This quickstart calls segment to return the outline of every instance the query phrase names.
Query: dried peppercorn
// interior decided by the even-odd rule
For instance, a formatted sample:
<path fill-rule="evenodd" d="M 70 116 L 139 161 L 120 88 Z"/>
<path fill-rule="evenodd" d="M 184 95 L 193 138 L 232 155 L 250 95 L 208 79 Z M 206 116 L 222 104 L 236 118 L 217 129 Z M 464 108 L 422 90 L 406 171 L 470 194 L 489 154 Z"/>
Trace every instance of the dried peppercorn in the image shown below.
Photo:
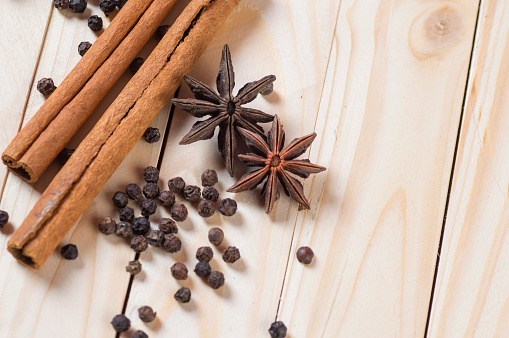
<path fill-rule="evenodd" d="M 129 66 L 129 68 L 133 74 L 136 74 L 139 69 L 140 69 L 144 62 L 144 60 L 142 57 L 138 57 L 134 59 Z M 153 142 L 148 142 L 151 143 Z"/>
<path fill-rule="evenodd" d="M 211 228 L 208 233 L 208 238 L 210 242 L 211 243 L 216 246 L 220 246 L 224 239 L 224 235 L 223 231 L 219 228 L 215 227 L 216 228 Z"/>
<path fill-rule="evenodd" d="M 100 232 L 106 235 L 108 235 L 113 234 L 116 230 L 116 222 L 110 217 L 105 217 L 104 219 L 99 222 L 99 224 L 98 228 Z"/>
<path fill-rule="evenodd" d="M 82 42 L 78 45 L 78 51 L 79 55 L 83 57 L 90 48 L 93 45 L 90 42 L 86 41 Z"/>
<path fill-rule="evenodd" d="M 87 0 L 69 0 L 69 8 L 75 13 L 82 13 L 86 10 L 87 6 Z"/>
<path fill-rule="evenodd" d="M 121 314 L 119 314 L 114 317 L 111 323 L 116 332 L 123 332 L 127 331 L 130 327 L 130 321 L 125 315 Z"/>
<path fill-rule="evenodd" d="M 103 27 L 103 22 L 102 18 L 96 15 L 93 15 L 89 17 L 88 22 L 88 27 L 93 31 L 98 31 L 102 29 Z"/>
<path fill-rule="evenodd" d="M 146 239 L 144 236 L 140 235 L 138 236 L 136 236 L 131 239 L 130 247 L 136 252 L 139 253 L 144 251 L 148 248 L 148 244 Z"/>
<path fill-rule="evenodd" d="M 69 260 L 73 260 L 77 258 L 78 256 L 78 250 L 75 244 L 67 244 L 61 248 L 61 255 L 64 259 Z"/>
<path fill-rule="evenodd" d="M 56 8 L 60 10 L 63 10 L 68 8 L 69 6 L 69 0 L 53 0 L 54 6 Z"/>
<path fill-rule="evenodd" d="M 130 261 L 126 267 L 126 272 L 130 273 L 132 275 L 136 275 L 141 272 L 142 268 L 142 264 L 138 261 L 137 260 L 135 261 Z"/>
<path fill-rule="evenodd" d="M 287 328 L 286 327 L 282 321 L 278 321 L 273 323 L 272 323 L 268 331 L 271 337 L 272 338 L 282 338 L 286 337 L 287 332 Z"/>
<path fill-rule="evenodd" d="M 39 80 L 37 84 L 37 90 L 42 94 L 46 96 L 51 94 L 52 93 L 56 90 L 56 86 L 54 84 L 53 80 L 50 78 L 43 78 Z"/>
<path fill-rule="evenodd" d="M 187 218 L 188 212 L 188 211 L 185 205 L 181 204 L 179 205 L 174 205 L 171 209 L 171 216 L 174 220 L 178 222 L 182 222 Z"/>
<path fill-rule="evenodd" d="M 202 191 L 202 197 L 207 200 L 209 200 L 215 202 L 218 200 L 219 196 L 219 192 L 214 187 L 210 186 L 205 186 Z"/>
<path fill-rule="evenodd" d="M 116 207 L 121 208 L 123 208 L 127 206 L 128 202 L 128 198 L 126 194 L 122 192 L 118 191 L 114 194 L 114 195 L 112 199 Z"/>
<path fill-rule="evenodd" d="M 124 238 L 129 238 L 133 236 L 133 231 L 132 224 L 129 222 L 120 222 L 117 224 L 116 231 L 116 235 L 117 235 Z"/>
<path fill-rule="evenodd" d="M 126 193 L 128 197 L 129 198 L 136 201 L 140 200 L 142 196 L 142 191 L 140 187 L 136 184 L 134 183 L 130 183 L 132 184 L 128 184 L 126 188 Z"/>
<path fill-rule="evenodd" d="M 147 128 L 144 134 L 144 139 L 149 143 L 153 143 L 158 142 L 161 136 L 158 128 L 148 127 L 150 128 Z"/>
<path fill-rule="evenodd" d="M 155 183 L 148 183 L 143 186 L 143 193 L 146 198 L 151 199 L 155 199 L 159 194 L 159 188 L 157 184 Z"/>
<path fill-rule="evenodd" d="M 148 323 L 154 321 L 156 317 L 157 313 L 153 311 L 153 309 L 149 306 L 143 306 L 138 309 L 138 313 L 140 320 L 141 320 L 146 323 Z"/>
<path fill-rule="evenodd" d="M 160 192 L 158 197 L 157 198 L 161 205 L 167 208 L 168 208 L 172 207 L 175 203 L 175 194 L 172 192 L 168 190 L 167 190 Z"/>
<path fill-rule="evenodd" d="M 64 166 L 70 158 L 74 152 L 76 150 L 68 148 L 64 148 L 57 156 L 58 163 L 62 166 Z"/>
<path fill-rule="evenodd" d="M 174 295 L 174 298 L 178 301 L 182 303 L 187 303 L 190 301 L 191 297 L 191 292 L 189 288 L 185 287 L 181 287 Z"/>
<path fill-rule="evenodd" d="M 174 178 L 173 178 L 168 181 L 168 185 L 169 191 L 171 191 L 175 193 L 176 194 L 182 194 L 183 190 L 185 186 L 185 181 L 180 177 L 176 177 Z"/>
<path fill-rule="evenodd" d="M 171 267 L 171 273 L 174 278 L 178 280 L 183 280 L 187 279 L 188 274 L 188 270 L 186 266 L 182 263 L 178 262 Z"/>
<path fill-rule="evenodd" d="M 138 330 L 134 332 L 131 336 L 131 338 L 149 338 L 147 334 L 143 331 L 142 330 Z"/>
<path fill-rule="evenodd" d="M 146 199 L 140 204 L 141 214 L 146 217 L 147 217 L 154 214 L 156 212 L 157 206 L 156 202 L 154 200 L 150 199 Z"/>
<path fill-rule="evenodd" d="M 127 0 L 117 0 L 116 2 L 117 4 L 117 6 L 119 9 L 124 8 L 122 7 L 126 4 Z"/>
<path fill-rule="evenodd" d="M 157 247 L 161 247 L 163 243 L 164 239 L 164 233 L 160 230 L 153 230 L 151 229 L 146 235 L 146 240 L 148 244 Z"/>
<path fill-rule="evenodd" d="M 314 256 L 314 253 L 312 249 L 306 246 L 302 246 L 297 250 L 296 255 L 299 262 L 305 264 L 310 264 Z"/>
<path fill-rule="evenodd" d="M 207 277 L 210 275 L 211 271 L 211 267 L 208 262 L 201 261 L 196 264 L 194 271 L 199 277 Z"/>
<path fill-rule="evenodd" d="M 198 248 L 196 253 L 196 257 L 198 260 L 199 261 L 210 262 L 210 261 L 213 257 L 213 252 L 211 248 L 207 246 L 206 247 L 202 247 Z"/>
<path fill-rule="evenodd" d="M 150 229 L 150 222 L 144 217 L 137 217 L 139 218 L 135 218 L 132 224 L 132 230 L 134 234 L 139 236 L 140 235 L 142 236 L 146 234 Z"/>
<path fill-rule="evenodd" d="M 163 234 L 169 234 L 174 233 L 174 234 L 178 233 L 178 228 L 176 224 L 172 219 L 168 218 L 163 218 L 160 220 L 159 227 L 159 228 Z"/>
<path fill-rule="evenodd" d="M 128 207 L 123 207 L 125 208 L 121 208 L 119 212 L 120 216 L 120 221 L 124 221 L 132 223 L 134 219 L 134 211 L 132 208 Z"/>
<path fill-rule="evenodd" d="M 223 260 L 227 263 L 233 263 L 239 259 L 241 258 L 238 248 L 237 248 L 233 246 L 229 246 L 225 251 L 222 256 Z"/>
<path fill-rule="evenodd" d="M 166 234 L 165 237 L 163 244 L 163 247 L 167 252 L 172 253 L 178 252 L 181 248 L 181 244 L 182 244 L 180 239 L 177 235 L 173 234 Z"/>
<path fill-rule="evenodd" d="M 159 26 L 155 33 L 156 38 L 159 40 L 161 40 L 167 32 L 169 30 L 170 26 L 168 25 L 163 25 Z"/>
<path fill-rule="evenodd" d="M 234 216 L 237 210 L 237 204 L 235 200 L 228 198 L 222 200 L 218 209 L 220 213 L 224 215 L 225 216 Z"/>
<path fill-rule="evenodd" d="M 6 225 L 9 220 L 9 215 L 6 211 L 0 210 L 0 228 L 2 228 Z"/>
<path fill-rule="evenodd" d="M 213 201 L 209 200 L 201 200 L 199 204 L 198 205 L 198 211 L 199 215 L 205 218 L 212 217 L 216 210 L 216 205 Z"/>
<path fill-rule="evenodd" d="M 218 181 L 218 177 L 216 171 L 214 170 L 206 169 L 201 175 L 202 186 L 211 186 L 215 185 Z"/>
<path fill-rule="evenodd" d="M 201 190 L 198 186 L 192 185 L 188 185 L 184 187 L 183 192 L 183 197 L 187 200 L 191 202 L 195 202 L 199 200 L 201 196 Z"/>
<path fill-rule="evenodd" d="M 214 289 L 217 289 L 223 286 L 225 281 L 223 273 L 222 273 L 218 271 L 214 271 L 212 272 L 211 272 L 207 279 L 208 284 Z"/>
<path fill-rule="evenodd" d="M 115 10 L 117 5 L 116 0 L 100 0 L 99 2 L 99 6 L 101 10 L 105 13 L 106 17 L 107 15 Z"/>
<path fill-rule="evenodd" d="M 149 166 L 144 169 L 144 173 L 143 174 L 144 178 L 147 183 L 157 183 L 157 182 L 159 179 L 159 171 L 156 167 L 150 166 Z"/>

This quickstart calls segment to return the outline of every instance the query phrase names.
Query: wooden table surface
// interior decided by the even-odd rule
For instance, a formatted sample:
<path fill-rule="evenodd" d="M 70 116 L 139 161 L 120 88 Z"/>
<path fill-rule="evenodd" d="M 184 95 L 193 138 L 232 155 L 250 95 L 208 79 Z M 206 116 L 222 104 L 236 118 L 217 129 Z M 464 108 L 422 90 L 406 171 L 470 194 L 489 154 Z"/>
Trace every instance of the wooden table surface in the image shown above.
<path fill-rule="evenodd" d="M 230 44 L 238 87 L 270 73 L 277 76 L 273 94 L 257 99 L 249 106 L 280 115 L 289 140 L 314 131 L 319 135 L 305 157 L 329 169 L 306 180 L 304 187 L 312 206 L 310 211 L 299 211 L 296 203 L 283 195 L 270 216 L 265 214 L 258 190 L 235 195 L 240 212 L 230 219 L 218 214 L 205 221 L 190 204 L 190 218 L 179 226 L 184 249 L 175 255 L 153 249 L 141 254 L 143 272 L 132 280 L 123 268 L 135 255 L 121 238 L 98 234 L 97 221 L 108 215 L 118 217 L 110 196 L 132 182 L 142 183 L 141 169 L 150 164 L 161 168 L 161 186 L 170 178 L 181 175 L 189 184 L 198 184 L 201 172 L 208 167 L 219 171 L 221 196 L 233 182 L 221 161 L 215 139 L 182 146 L 177 143 L 196 121 L 178 109 L 171 116 L 169 104 L 152 123 L 166 135 L 155 145 L 140 141 L 63 242 L 77 244 L 80 254 L 76 261 L 65 261 L 56 251 L 40 271 L 20 266 L 6 250 L 6 243 L 60 167 L 54 163 L 37 184 L 30 185 L 0 167 L 1 196 L 0 208 L 10 213 L 11 221 L 0 233 L 0 337 L 115 337 L 110 320 L 124 309 L 134 329 L 142 329 L 152 337 L 268 337 L 267 329 L 276 318 L 287 324 L 289 337 L 509 337 L 509 112 L 509 2 L 493 0 L 390 0 L 319 0 L 313 1 L 243 0 L 211 43 L 190 75 L 214 86 L 223 44 Z M 58 85 L 78 61 L 77 45 L 82 41 L 94 41 L 98 36 L 87 27 L 86 20 L 91 14 L 101 14 L 96 0 L 90 0 L 88 10 L 82 15 L 54 9 L 51 0 L 1 0 L 0 5 L 0 103 L 0 149 L 4 149 L 23 124 L 38 110 L 45 98 L 34 89 L 38 78 L 52 77 Z M 194 268 L 196 248 L 208 244 L 207 233 L 211 225 L 223 228 L 227 244 L 239 247 L 243 258 L 232 266 L 222 262 L 218 248 L 211 266 L 225 273 L 226 285 L 214 291 L 192 273 L 185 282 L 172 279 L 169 268 L 178 260 Z M 69 146 L 75 148 L 131 77 L 126 73 Z M 307 244 L 315 251 L 315 261 L 307 267 L 295 259 L 296 249 Z M 148 304 L 156 310 L 159 318 L 149 326 L 138 319 L 137 308 Z M 192 302 L 181 305 L 172 296 L 182 284 L 192 289 Z M 166 21 L 170 24 L 188 1 L 181 0 Z M 146 57 L 157 42 L 153 39 L 140 54 Z M 178 97 L 191 97 L 190 91 L 183 86 Z M 169 215 L 161 207 L 153 220 Z M 239 166 L 236 178 L 246 169 Z"/>

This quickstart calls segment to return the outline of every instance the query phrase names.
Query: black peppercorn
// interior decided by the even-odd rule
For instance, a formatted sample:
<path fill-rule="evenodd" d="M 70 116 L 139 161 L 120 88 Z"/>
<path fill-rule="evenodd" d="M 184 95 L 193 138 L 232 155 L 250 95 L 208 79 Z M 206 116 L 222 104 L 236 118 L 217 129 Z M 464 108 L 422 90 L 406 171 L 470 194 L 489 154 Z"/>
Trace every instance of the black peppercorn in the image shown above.
<path fill-rule="evenodd" d="M 68 8 L 69 6 L 69 0 L 53 0 L 54 6 L 56 8 L 60 10 L 63 10 Z"/>
<path fill-rule="evenodd" d="M 187 303 L 190 301 L 191 297 L 191 292 L 189 288 L 185 287 L 181 287 L 174 295 L 174 298 L 178 301 L 182 303 Z"/>
<path fill-rule="evenodd" d="M 282 338 L 286 337 L 287 332 L 287 328 L 286 327 L 282 321 L 279 321 L 272 323 L 269 329 L 269 333 L 271 337 L 272 338 Z"/>
<path fill-rule="evenodd" d="M 156 202 L 154 200 L 150 199 L 146 199 L 140 204 L 141 214 L 146 217 L 147 217 L 154 214 L 156 212 L 157 206 Z"/>
<path fill-rule="evenodd" d="M 159 141 L 160 137 L 161 136 L 158 128 L 156 128 L 148 127 L 144 134 L 144 139 L 149 143 L 154 143 L 158 141 Z"/>
<path fill-rule="evenodd" d="M 131 239 L 130 247 L 136 252 L 139 253 L 144 251 L 148 248 L 148 244 L 146 239 L 144 236 L 140 235 L 138 236 L 136 236 Z"/>
<path fill-rule="evenodd" d="M 142 264 L 138 261 L 130 261 L 126 267 L 126 272 L 130 273 L 132 275 L 136 275 L 141 272 L 142 268 Z"/>
<path fill-rule="evenodd" d="M 222 200 L 218 209 L 220 213 L 226 216 L 234 216 L 237 210 L 237 204 L 235 200 L 228 198 Z"/>
<path fill-rule="evenodd" d="M 53 80 L 50 78 L 43 78 L 39 80 L 37 84 L 37 90 L 42 94 L 46 96 L 51 94 L 52 93 L 56 90 L 56 86 L 54 84 Z"/>
<path fill-rule="evenodd" d="M 116 222 L 111 217 L 107 217 L 105 218 L 99 222 L 99 227 L 98 227 L 100 232 L 106 235 L 109 235 L 115 232 L 116 230 Z"/>
<path fill-rule="evenodd" d="M 207 200 L 209 200 L 215 202 L 218 200 L 219 196 L 219 192 L 214 187 L 210 186 L 205 186 L 202 191 L 202 197 Z"/>
<path fill-rule="evenodd" d="M 128 184 L 126 188 L 126 193 L 129 198 L 136 201 L 140 200 L 142 196 L 142 191 L 140 187 L 136 184 L 132 183 L 130 184 Z"/>
<path fill-rule="evenodd" d="M 134 219 L 134 211 L 132 208 L 128 207 L 123 207 L 125 208 L 121 208 L 119 212 L 120 214 L 120 221 L 124 221 L 132 223 Z"/>
<path fill-rule="evenodd" d="M 137 217 L 139 218 L 135 218 L 132 224 L 132 230 L 135 235 L 140 235 L 142 236 L 146 234 L 150 229 L 150 222 L 144 217 Z"/>
<path fill-rule="evenodd" d="M 124 8 L 122 7 L 126 4 L 127 0 L 117 0 L 116 2 L 117 4 L 117 6 L 119 9 Z"/>
<path fill-rule="evenodd" d="M 165 234 L 169 234 L 174 233 L 174 234 L 178 233 L 178 228 L 176 224 L 172 219 L 168 218 L 162 218 L 160 221 L 159 225 L 159 229 Z"/>
<path fill-rule="evenodd" d="M 191 202 L 195 202 L 199 200 L 201 195 L 201 189 L 197 186 L 192 185 L 188 185 L 184 187 L 183 193 L 183 197 L 187 200 Z"/>
<path fill-rule="evenodd" d="M 103 23 L 102 18 L 96 15 L 93 15 L 89 17 L 88 22 L 88 27 L 93 31 L 98 31 L 102 29 L 103 27 Z"/>
<path fill-rule="evenodd" d="M 314 253 L 312 249 L 306 246 L 302 246 L 297 250 L 296 255 L 299 262 L 305 264 L 310 264 L 314 256 Z"/>
<path fill-rule="evenodd" d="M 206 169 L 201 175 L 202 186 L 211 186 L 215 185 L 218 181 L 218 177 L 216 171 L 214 170 Z"/>
<path fill-rule="evenodd" d="M 123 332 L 127 331 L 130 327 L 130 321 L 125 315 L 121 314 L 119 314 L 114 317 L 111 323 L 116 332 Z"/>
<path fill-rule="evenodd" d="M 9 215 L 6 211 L 0 210 L 0 228 L 2 228 L 6 225 L 9 220 Z"/>
<path fill-rule="evenodd" d="M 224 238 L 224 234 L 222 230 L 220 228 L 214 227 L 216 228 L 211 228 L 208 233 L 208 238 L 210 242 L 211 243 L 216 246 L 222 245 L 221 244 Z"/>
<path fill-rule="evenodd" d="M 181 248 L 181 241 L 179 237 L 177 235 L 173 234 L 167 234 L 163 243 L 164 248 L 167 252 L 172 253 L 178 252 Z"/>
<path fill-rule="evenodd" d="M 175 203 L 175 194 L 172 192 L 168 190 L 166 190 L 159 193 L 158 200 L 162 206 L 168 208 L 172 207 Z"/>
<path fill-rule="evenodd" d="M 102 11 L 108 16 L 109 13 L 113 12 L 116 8 L 117 5 L 116 0 L 100 0 L 99 2 L 99 6 Z"/>
<path fill-rule="evenodd" d="M 157 183 L 157 182 L 159 179 L 159 171 L 156 167 L 150 166 L 149 166 L 144 169 L 144 173 L 143 174 L 144 178 L 147 183 Z"/>
<path fill-rule="evenodd" d="M 208 262 L 201 261 L 196 264 L 194 271 L 199 277 L 207 277 L 209 276 L 211 272 L 211 268 Z"/>
<path fill-rule="evenodd" d="M 75 244 L 68 244 L 64 246 L 63 246 L 61 250 L 61 254 L 64 259 L 69 260 L 73 260 L 77 258 L 78 256 L 78 250 Z"/>
<path fill-rule="evenodd" d="M 181 204 L 179 205 L 174 205 L 171 209 L 171 216 L 174 220 L 178 222 L 182 222 L 187 218 L 188 212 L 188 211 L 185 205 Z"/>
<path fill-rule="evenodd" d="M 62 166 L 64 166 L 75 151 L 74 149 L 64 148 L 57 156 L 58 163 Z"/>
<path fill-rule="evenodd" d="M 87 4 L 87 0 L 70 0 L 69 3 L 69 8 L 75 13 L 82 13 L 86 10 Z"/>
<path fill-rule="evenodd" d="M 118 191 L 114 194 L 114 195 L 112 199 L 116 207 L 121 208 L 123 208 L 127 206 L 128 202 L 128 198 L 126 194 L 122 192 Z"/>
<path fill-rule="evenodd" d="M 79 55 L 83 57 L 90 48 L 93 45 L 90 42 L 84 41 L 85 42 L 81 42 L 78 46 L 78 51 Z"/>
<path fill-rule="evenodd" d="M 164 239 L 164 233 L 160 230 L 153 230 L 151 229 L 146 235 L 146 240 L 148 244 L 153 246 L 158 247 L 162 246 Z"/>
<path fill-rule="evenodd" d="M 187 279 L 188 274 L 188 270 L 186 266 L 182 263 L 178 262 L 171 267 L 171 273 L 174 278 L 178 280 L 183 280 Z"/>
<path fill-rule="evenodd" d="M 142 330 L 138 330 L 134 332 L 131 336 L 131 338 L 149 338 L 147 334 L 143 331 Z"/>
<path fill-rule="evenodd" d="M 142 57 L 138 57 L 134 59 L 129 66 L 129 68 L 133 74 L 136 74 L 139 69 L 140 69 L 144 62 L 144 60 Z M 151 143 L 153 142 L 148 142 Z"/>
<path fill-rule="evenodd" d="M 168 25 L 163 25 L 159 26 L 155 33 L 156 38 L 159 40 L 161 40 L 167 32 L 168 31 L 170 26 Z"/>
<path fill-rule="evenodd" d="M 138 313 L 139 317 L 143 322 L 148 323 L 154 321 L 156 317 L 157 313 L 153 311 L 153 309 L 149 306 L 143 306 L 138 309 Z"/>
<path fill-rule="evenodd" d="M 185 181 L 180 177 L 176 177 L 168 181 L 168 185 L 169 191 L 171 191 L 175 193 L 176 194 L 182 194 L 183 190 L 185 186 Z"/>
<path fill-rule="evenodd" d="M 159 188 L 157 184 L 155 183 L 148 183 L 144 185 L 143 189 L 143 193 L 146 198 L 151 199 L 155 199 L 159 194 Z"/>
<path fill-rule="evenodd" d="M 205 218 L 212 217 L 216 210 L 216 205 L 213 201 L 209 200 L 202 200 L 198 205 L 198 211 L 199 215 Z"/>
<path fill-rule="evenodd" d="M 225 281 L 223 273 L 222 273 L 218 271 L 212 271 L 207 279 L 208 284 L 214 289 L 217 289 L 223 286 Z"/>
<path fill-rule="evenodd" d="M 237 248 L 233 246 L 229 246 L 225 251 L 222 256 L 223 260 L 227 263 L 233 263 L 239 259 L 241 258 L 238 248 Z"/>
<path fill-rule="evenodd" d="M 196 253 L 196 257 L 199 261 L 210 262 L 210 261 L 213 257 L 213 252 L 211 248 L 207 246 L 207 247 L 199 247 Z"/>
<path fill-rule="evenodd" d="M 129 238 L 133 236 L 133 230 L 132 226 L 130 222 L 119 222 L 116 227 L 116 234 L 121 237 L 125 238 Z"/>

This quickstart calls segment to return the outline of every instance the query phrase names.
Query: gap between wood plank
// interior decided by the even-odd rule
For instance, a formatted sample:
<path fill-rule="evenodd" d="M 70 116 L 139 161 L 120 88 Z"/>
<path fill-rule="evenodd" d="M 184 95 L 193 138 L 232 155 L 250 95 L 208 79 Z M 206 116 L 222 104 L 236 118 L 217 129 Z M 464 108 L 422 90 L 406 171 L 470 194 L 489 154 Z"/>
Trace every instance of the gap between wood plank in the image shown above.
<path fill-rule="evenodd" d="M 473 35 L 472 45 L 468 67 L 464 94 L 462 102 L 460 117 L 451 168 L 451 172 L 448 187 L 443 220 L 437 253 L 435 268 L 431 291 L 427 317 L 425 327 L 424 338 L 428 338 L 428 333 L 430 322 L 434 296 L 440 261 L 440 256 L 443 242 L 448 211 L 454 176 L 454 170 L 456 165 L 461 133 L 464 117 L 470 81 L 470 76 L 473 60 L 474 52 L 477 40 L 477 37 L 482 0 L 479 0 L 478 10 L 477 12 Z"/>

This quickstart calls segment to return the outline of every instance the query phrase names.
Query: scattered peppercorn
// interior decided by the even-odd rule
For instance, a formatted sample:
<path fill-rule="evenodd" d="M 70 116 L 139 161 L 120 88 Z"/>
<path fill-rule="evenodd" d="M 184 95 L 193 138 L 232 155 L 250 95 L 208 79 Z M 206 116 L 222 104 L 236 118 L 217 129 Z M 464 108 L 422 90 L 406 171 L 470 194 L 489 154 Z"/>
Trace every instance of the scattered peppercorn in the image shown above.
<path fill-rule="evenodd" d="M 131 338 L 149 338 L 147 334 L 143 331 L 142 330 L 138 330 L 134 332 L 131 336 Z"/>
<path fill-rule="evenodd" d="M 218 271 L 213 271 L 209 276 L 207 279 L 208 284 L 214 289 L 217 289 L 223 286 L 225 281 L 223 273 L 222 273 Z"/>
<path fill-rule="evenodd" d="M 54 3 L 54 7 L 60 10 L 63 10 L 68 8 L 69 6 L 69 0 L 54 0 L 53 3 Z"/>
<path fill-rule="evenodd" d="M 210 261 L 213 257 L 213 252 L 211 248 L 207 246 L 203 247 L 197 248 L 196 257 L 198 260 L 199 261 L 210 262 Z"/>
<path fill-rule="evenodd" d="M 131 239 L 130 247 L 136 252 L 139 253 L 144 251 L 148 248 L 148 244 L 146 239 L 143 235 L 139 235 L 134 237 Z"/>
<path fill-rule="evenodd" d="M 173 234 L 167 234 L 163 243 L 164 248 L 167 252 L 172 253 L 178 252 L 181 248 L 181 244 L 182 244 L 180 239 L 177 235 Z"/>
<path fill-rule="evenodd" d="M 185 186 L 185 181 L 180 177 L 176 177 L 172 179 L 171 178 L 168 182 L 168 187 L 170 192 L 171 191 L 175 193 L 176 194 L 182 194 L 183 190 Z"/>
<path fill-rule="evenodd" d="M 69 8 L 75 13 L 82 13 L 86 10 L 87 6 L 87 0 L 69 0 Z"/>
<path fill-rule="evenodd" d="M 158 128 L 156 128 L 148 127 L 144 134 L 144 139 L 149 143 L 154 143 L 158 141 L 159 141 L 160 137 L 161 136 Z"/>
<path fill-rule="evenodd" d="M 130 261 L 126 267 L 126 272 L 130 273 L 132 275 L 136 275 L 141 272 L 142 268 L 142 264 L 138 261 L 137 260 L 135 261 Z"/>
<path fill-rule="evenodd" d="M 135 218 L 132 224 L 132 230 L 135 235 L 140 235 L 142 236 L 146 234 L 150 229 L 150 223 L 147 218 L 143 217 L 137 217 L 139 218 Z"/>
<path fill-rule="evenodd" d="M 198 205 L 198 211 L 199 215 L 205 218 L 212 217 L 216 210 L 216 203 L 210 200 L 201 200 L 199 204 Z"/>
<path fill-rule="evenodd" d="M 160 40 L 162 39 L 169 29 L 170 26 L 168 25 L 162 25 L 158 27 L 155 34 L 157 39 Z"/>
<path fill-rule="evenodd" d="M 130 327 L 130 321 L 125 315 L 121 314 L 119 314 L 114 317 L 111 323 L 116 332 L 123 332 L 127 331 Z"/>
<path fill-rule="evenodd" d="M 124 8 L 122 7 L 126 4 L 127 0 L 117 0 L 117 5 L 119 9 Z"/>
<path fill-rule="evenodd" d="M 9 220 L 9 215 L 6 211 L 0 210 L 0 228 L 2 228 L 6 225 Z"/>
<path fill-rule="evenodd" d="M 156 212 L 157 206 L 156 202 L 154 200 L 150 199 L 146 199 L 140 204 L 141 214 L 146 217 L 147 217 L 154 214 Z"/>
<path fill-rule="evenodd" d="M 56 87 L 54 84 L 53 80 L 50 78 L 43 78 L 39 80 L 37 84 L 37 90 L 42 94 L 46 96 L 49 95 L 55 91 Z"/>
<path fill-rule="evenodd" d="M 133 236 L 133 231 L 132 224 L 129 222 L 120 222 L 117 224 L 116 231 L 116 235 L 117 235 L 124 238 L 129 238 Z"/>
<path fill-rule="evenodd" d="M 147 183 L 157 183 L 157 182 L 159 179 L 159 171 L 156 167 L 150 166 L 149 166 L 144 169 L 144 175 L 143 173 L 144 178 Z"/>
<path fill-rule="evenodd" d="M 146 323 L 148 323 L 154 321 L 156 317 L 157 313 L 153 311 L 153 309 L 149 306 L 143 306 L 138 309 L 138 313 L 140 320 L 141 320 Z"/>
<path fill-rule="evenodd" d="M 128 198 L 126 194 L 122 192 L 118 191 L 114 194 L 114 195 L 112 199 L 116 207 L 121 208 L 123 208 L 127 206 L 128 202 Z"/>
<path fill-rule="evenodd" d="M 187 200 L 191 202 L 195 202 L 199 200 L 201 196 L 201 190 L 198 186 L 192 185 L 188 185 L 184 187 L 183 193 L 183 197 Z"/>
<path fill-rule="evenodd" d="M 64 166 L 67 162 L 74 152 L 76 150 L 68 148 L 64 148 L 58 155 L 57 157 L 58 163 L 62 166 Z"/>
<path fill-rule="evenodd" d="M 224 238 L 224 234 L 222 230 L 220 228 L 214 227 L 216 228 L 211 228 L 208 233 L 208 238 L 210 242 L 211 243 L 216 246 L 218 246 L 222 244 Z"/>
<path fill-rule="evenodd" d="M 296 255 L 299 262 L 305 264 L 310 264 L 314 256 L 314 253 L 312 249 L 306 246 L 301 246 L 297 251 Z"/>
<path fill-rule="evenodd" d="M 106 17 L 107 15 L 115 10 L 117 5 L 116 0 L 100 0 L 99 2 L 99 6 L 101 10 L 105 13 Z"/>
<path fill-rule="evenodd" d="M 148 183 L 144 185 L 143 189 L 143 193 L 146 198 L 151 199 L 155 199 L 159 194 L 159 188 L 157 184 L 155 183 Z"/>
<path fill-rule="evenodd" d="M 79 55 L 83 57 L 90 48 L 93 45 L 90 42 L 84 41 L 85 42 L 81 42 L 78 46 L 78 51 Z"/>
<path fill-rule="evenodd" d="M 175 203 L 175 194 L 172 192 L 168 190 L 166 190 L 159 193 L 158 199 L 162 206 L 169 208 L 173 206 Z"/>
<path fill-rule="evenodd" d="M 215 170 L 207 169 L 201 175 L 202 186 L 211 186 L 215 185 L 218 181 L 218 177 L 216 172 Z"/>
<path fill-rule="evenodd" d="M 189 288 L 185 287 L 181 287 L 174 295 L 174 298 L 178 301 L 183 303 L 187 303 L 190 301 L 191 297 L 191 292 Z"/>
<path fill-rule="evenodd" d="M 102 29 L 103 27 L 103 23 L 102 18 L 96 15 L 93 15 L 89 17 L 88 22 L 88 27 L 93 31 L 98 31 Z"/>
<path fill-rule="evenodd" d="M 201 261 L 196 264 L 194 271 L 199 277 L 207 277 L 209 276 L 211 272 L 211 268 L 208 262 Z"/>
<path fill-rule="evenodd" d="M 98 227 L 100 232 L 106 235 L 109 235 L 115 232 L 116 230 L 116 222 L 111 217 L 107 217 L 105 218 L 99 222 L 99 227 Z"/>
<path fill-rule="evenodd" d="M 136 184 L 134 183 L 130 183 L 132 184 L 128 184 L 126 188 L 126 193 L 129 198 L 136 201 L 140 200 L 142 196 L 142 191 L 140 187 Z"/>
<path fill-rule="evenodd" d="M 178 228 L 176 224 L 172 219 L 168 218 L 163 218 L 160 220 L 159 227 L 159 228 L 163 234 L 169 234 L 174 233 L 174 234 L 178 233 Z"/>
<path fill-rule="evenodd" d="M 202 197 L 207 200 L 209 200 L 215 202 L 218 200 L 219 196 L 219 192 L 214 187 L 210 186 L 205 186 L 202 191 Z"/>
<path fill-rule="evenodd" d="M 132 223 L 134 219 L 134 211 L 132 208 L 128 207 L 123 207 L 125 208 L 121 208 L 119 212 L 120 214 L 120 221 L 124 221 Z"/>
<path fill-rule="evenodd" d="M 241 258 L 238 248 L 237 248 L 233 246 L 229 246 L 225 251 L 222 256 L 223 260 L 227 263 L 233 263 L 239 259 Z"/>
<path fill-rule="evenodd" d="M 129 68 L 133 74 L 136 74 L 139 69 L 140 69 L 144 62 L 144 60 L 142 57 L 138 57 L 134 59 L 129 66 Z M 151 143 L 153 142 L 148 142 Z"/>
<path fill-rule="evenodd" d="M 153 246 L 157 247 L 161 247 L 163 243 L 164 239 L 164 233 L 160 230 L 155 230 L 151 229 L 146 235 L 146 239 L 147 243 Z"/>
<path fill-rule="evenodd" d="M 181 205 L 174 205 L 171 209 L 171 216 L 174 220 L 178 222 L 182 222 L 187 218 L 188 212 L 188 211 L 185 205 L 183 204 L 179 204 Z"/>
<path fill-rule="evenodd" d="M 61 254 L 64 259 L 69 260 L 73 260 L 77 258 L 78 256 L 78 250 L 75 244 L 67 244 L 61 248 Z"/>
<path fill-rule="evenodd" d="M 220 213 L 226 216 L 234 216 L 237 210 L 237 204 L 235 200 L 228 198 L 222 200 L 218 209 Z"/>
<path fill-rule="evenodd" d="M 286 337 L 287 332 L 287 328 L 286 327 L 282 321 L 279 321 L 272 323 L 269 329 L 269 333 L 271 337 L 272 338 L 282 338 Z"/>
<path fill-rule="evenodd" d="M 183 280 L 187 279 L 188 274 L 188 270 L 186 266 L 182 263 L 178 262 L 171 267 L 171 273 L 174 278 L 178 280 Z"/>

